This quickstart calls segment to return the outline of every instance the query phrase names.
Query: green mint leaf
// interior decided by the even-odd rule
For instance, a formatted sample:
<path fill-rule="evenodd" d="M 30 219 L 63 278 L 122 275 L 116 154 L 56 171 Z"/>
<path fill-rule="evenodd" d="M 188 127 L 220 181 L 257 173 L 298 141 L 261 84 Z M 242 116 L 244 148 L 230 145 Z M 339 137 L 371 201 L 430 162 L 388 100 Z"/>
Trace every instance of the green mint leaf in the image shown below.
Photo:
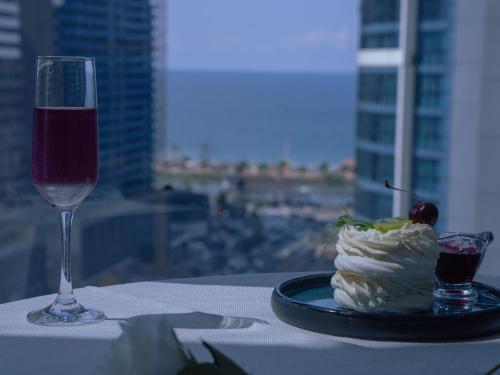
<path fill-rule="evenodd" d="M 347 214 L 344 214 L 339 217 L 335 226 L 339 229 L 343 227 L 343 226 L 350 225 L 356 227 L 357 229 L 365 231 L 369 229 L 373 228 L 373 223 L 368 222 L 360 220 L 357 220 L 353 219 L 351 215 Z"/>

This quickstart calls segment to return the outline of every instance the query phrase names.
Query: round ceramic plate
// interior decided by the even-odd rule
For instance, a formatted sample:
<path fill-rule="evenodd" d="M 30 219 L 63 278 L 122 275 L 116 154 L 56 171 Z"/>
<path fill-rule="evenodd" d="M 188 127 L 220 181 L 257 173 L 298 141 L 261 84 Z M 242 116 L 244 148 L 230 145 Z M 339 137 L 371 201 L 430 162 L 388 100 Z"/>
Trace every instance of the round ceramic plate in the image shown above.
<path fill-rule="evenodd" d="M 333 298 L 333 290 L 330 284 L 332 273 L 301 277 L 284 282 L 274 289 L 271 302 L 273 311 L 279 319 L 291 325 L 308 330 L 331 335 L 377 340 L 414 341 L 434 341 L 467 339 L 487 336 L 500 333 L 500 291 L 484 284 L 473 283 L 479 294 L 478 302 L 474 306 L 472 310 L 453 314 L 436 311 L 415 314 L 361 313 L 343 308 L 336 304 Z"/>

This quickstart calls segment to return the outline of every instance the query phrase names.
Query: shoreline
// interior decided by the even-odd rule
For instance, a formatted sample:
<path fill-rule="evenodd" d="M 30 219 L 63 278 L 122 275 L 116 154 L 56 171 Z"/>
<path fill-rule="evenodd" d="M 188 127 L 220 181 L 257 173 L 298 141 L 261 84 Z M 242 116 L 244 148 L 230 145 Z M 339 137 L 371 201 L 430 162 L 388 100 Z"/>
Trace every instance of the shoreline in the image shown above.
<path fill-rule="evenodd" d="M 194 182 L 216 182 L 221 180 L 238 178 L 256 182 L 262 185 L 270 184 L 275 185 L 287 185 L 304 183 L 334 187 L 351 186 L 355 178 L 355 159 L 348 158 L 335 165 L 324 162 L 313 168 L 301 165 L 295 165 L 283 160 L 277 163 L 251 163 L 247 161 L 241 161 L 226 163 L 204 161 L 204 162 L 183 158 L 173 160 L 157 162 L 154 167 L 159 179 L 167 181 L 171 179 L 179 180 L 188 180 Z"/>

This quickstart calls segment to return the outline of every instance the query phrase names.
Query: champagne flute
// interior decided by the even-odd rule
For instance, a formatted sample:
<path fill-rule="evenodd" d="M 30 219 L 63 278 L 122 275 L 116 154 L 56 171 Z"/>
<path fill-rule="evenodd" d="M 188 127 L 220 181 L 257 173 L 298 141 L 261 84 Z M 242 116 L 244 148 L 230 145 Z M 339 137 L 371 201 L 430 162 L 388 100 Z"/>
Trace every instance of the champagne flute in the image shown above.
<path fill-rule="evenodd" d="M 36 67 L 36 82 L 35 105 L 33 112 L 32 175 L 33 184 L 43 197 L 56 209 L 60 222 L 62 254 L 59 292 L 54 302 L 46 308 L 28 313 L 27 319 L 32 323 L 41 325 L 58 326 L 79 325 L 93 323 L 104 320 L 105 316 L 101 311 L 84 308 L 75 298 L 72 285 L 70 253 L 70 232 L 73 215 L 76 209 L 94 188 L 98 177 L 98 138 L 95 69 L 94 59 L 82 57 L 62 57 L 49 56 L 38 57 Z"/>

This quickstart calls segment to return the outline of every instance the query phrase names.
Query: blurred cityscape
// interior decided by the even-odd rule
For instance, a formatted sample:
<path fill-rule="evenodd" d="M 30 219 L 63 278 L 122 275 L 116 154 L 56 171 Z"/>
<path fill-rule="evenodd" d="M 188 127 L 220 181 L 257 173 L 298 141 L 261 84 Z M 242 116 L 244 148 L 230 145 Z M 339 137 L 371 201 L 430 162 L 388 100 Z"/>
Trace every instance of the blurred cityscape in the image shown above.
<path fill-rule="evenodd" d="M 278 163 L 262 163 L 255 165 L 249 162 L 219 163 L 205 160 L 195 161 L 182 157 L 166 158 L 167 110 L 167 54 L 166 0 L 40 0 L 0 0 L 0 270 L 0 302 L 54 292 L 58 286 L 60 258 L 59 237 L 55 212 L 31 186 L 31 116 L 33 104 L 35 61 L 38 55 L 95 56 L 97 73 L 100 150 L 100 177 L 96 189 L 77 211 L 72 231 L 73 280 L 76 287 L 89 284 L 99 285 L 165 278 L 229 273 L 332 269 L 332 253 L 323 251 L 332 224 L 340 212 L 351 205 L 354 163 L 351 159 L 338 165 L 296 166 L 285 159 Z"/>
<path fill-rule="evenodd" d="M 76 212 L 72 235 L 73 276 L 75 287 L 214 274 L 318 270 L 333 270 L 334 248 L 327 244 L 334 231 L 335 219 L 347 210 L 367 219 L 406 214 L 411 197 L 383 189 L 383 180 L 389 179 L 399 186 L 413 189 L 423 198 L 437 203 L 441 213 L 439 228 L 475 232 L 500 229 L 496 216 L 500 181 L 493 172 L 500 154 L 497 120 L 500 108 L 495 101 L 500 95 L 500 49 L 480 47 L 495 44 L 494 36 L 500 24 L 500 2 L 492 0 L 360 0 L 360 29 L 358 63 L 357 121 L 355 157 L 336 163 L 299 164 L 292 161 L 285 152 L 280 161 L 254 162 L 247 160 L 219 161 L 208 158 L 209 145 L 202 145 L 198 160 L 178 152 L 167 153 L 167 1 L 161 0 L 0 0 L 0 270 L 0 303 L 57 291 L 60 260 L 59 237 L 55 212 L 31 186 L 31 129 L 36 55 L 88 55 L 96 58 L 99 115 L 100 175 L 96 189 Z M 491 255 L 483 268 L 494 274 L 500 261 L 500 255 Z"/>

